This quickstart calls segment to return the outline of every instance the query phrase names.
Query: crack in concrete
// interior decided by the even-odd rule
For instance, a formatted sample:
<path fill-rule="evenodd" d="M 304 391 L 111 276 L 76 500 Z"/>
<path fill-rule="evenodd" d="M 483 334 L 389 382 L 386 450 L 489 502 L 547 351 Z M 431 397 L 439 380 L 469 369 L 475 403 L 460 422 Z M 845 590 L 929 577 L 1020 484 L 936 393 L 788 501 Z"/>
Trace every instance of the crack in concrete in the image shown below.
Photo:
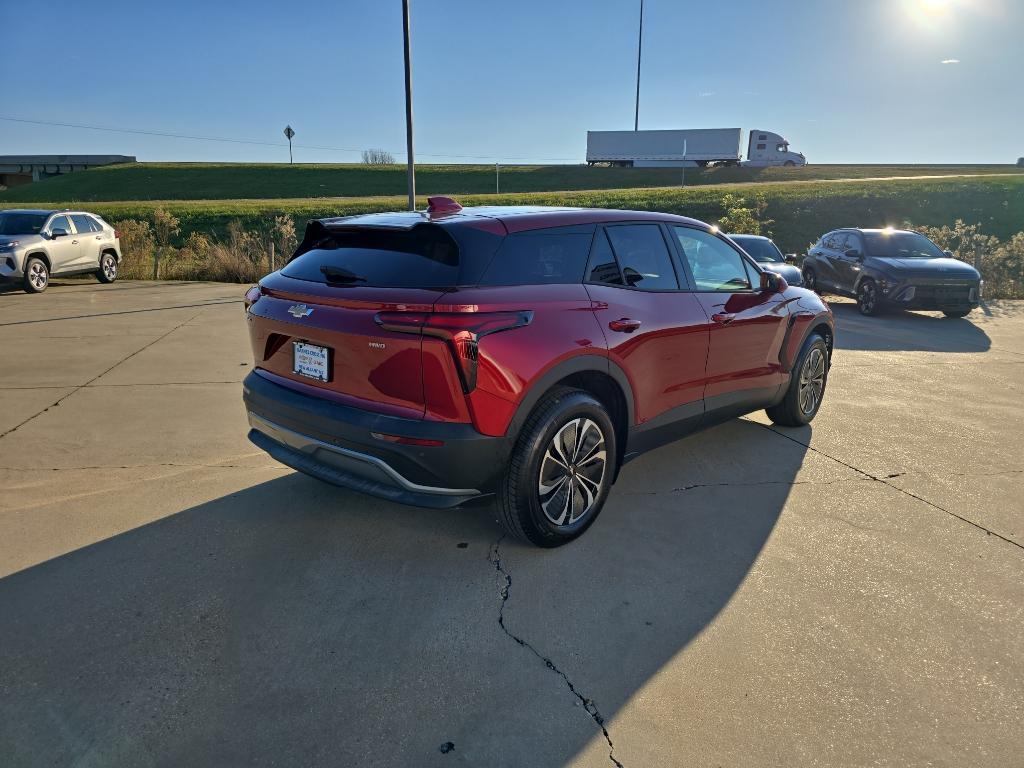
<path fill-rule="evenodd" d="M 900 493 L 915 499 L 931 507 L 978 529 L 1019 549 L 1024 550 L 1024 545 L 977 522 L 932 502 L 914 493 L 899 487 L 888 481 L 888 478 L 879 477 L 846 462 L 808 444 L 796 439 L 760 422 L 750 421 L 770 432 L 800 445 L 807 449 L 844 466 L 858 473 L 871 480 L 882 484 Z"/>
<path fill-rule="evenodd" d="M 59 467 L 40 467 L 36 466 L 20 467 L 0 467 L 0 471 L 25 472 L 37 471 L 44 472 L 87 471 L 98 470 L 122 470 L 147 469 L 167 467 L 188 468 L 209 468 L 218 469 L 225 468 L 258 469 L 276 468 L 281 465 L 273 464 L 247 465 L 212 463 L 184 463 L 167 462 L 161 463 L 126 465 L 102 465 Z"/>
<path fill-rule="evenodd" d="M 842 478 L 831 480 L 808 480 L 796 481 L 774 480 L 738 482 L 703 483 L 684 486 L 665 491 L 617 491 L 617 495 L 646 496 L 656 496 L 668 493 L 681 493 L 696 489 L 707 488 L 732 487 L 755 487 L 769 485 L 796 486 L 805 485 L 824 486 L 844 483 L 859 482 L 868 482 L 870 478 Z"/>
<path fill-rule="evenodd" d="M 241 385 L 242 379 L 237 380 L 209 381 L 154 382 L 124 383 L 93 383 L 44 386 L 0 386 L 0 391 L 32 391 L 52 389 L 87 388 L 130 387 L 151 387 L 205 385 Z"/>
<path fill-rule="evenodd" d="M 104 376 L 125 362 L 161 341 L 203 313 L 201 309 L 189 319 L 175 326 L 157 338 L 131 353 L 85 383 L 76 387 L 45 408 L 0 434 L 0 440 L 6 437 L 51 409 L 58 406 L 65 400 Z"/>
<path fill-rule="evenodd" d="M 540 653 L 532 644 L 510 631 L 504 622 L 504 609 L 509 598 L 512 581 L 511 575 L 503 568 L 500 556 L 500 545 L 505 538 L 503 534 L 490 548 L 487 559 L 495 567 L 495 571 L 504 579 L 504 584 L 499 591 L 502 599 L 497 622 L 505 634 L 519 645 L 528 650 L 545 664 L 547 668 L 561 677 L 570 691 L 579 701 L 585 710 L 600 728 L 609 748 L 609 760 L 618 768 L 624 768 L 623 764 L 614 757 L 614 745 L 605 724 L 605 720 L 593 700 L 583 695 L 565 673 L 549 658 Z"/>
<path fill-rule="evenodd" d="M 0 327 L 56 322 L 68 320 L 78 320 L 94 318 L 174 310 L 180 309 L 242 303 L 243 299 L 231 299 L 220 301 L 214 301 L 191 304 L 130 310 L 117 311 L 84 315 L 6 322 L 0 323 Z M 187 324 L 191 320 L 181 325 Z"/>

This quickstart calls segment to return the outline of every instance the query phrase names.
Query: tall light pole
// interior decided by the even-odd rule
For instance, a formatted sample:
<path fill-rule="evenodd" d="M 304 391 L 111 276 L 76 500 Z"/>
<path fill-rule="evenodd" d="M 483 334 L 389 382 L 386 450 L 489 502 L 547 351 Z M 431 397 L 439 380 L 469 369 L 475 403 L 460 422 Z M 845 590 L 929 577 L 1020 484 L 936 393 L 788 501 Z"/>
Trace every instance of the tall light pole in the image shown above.
<path fill-rule="evenodd" d="M 639 28 L 638 45 L 637 68 L 636 101 L 634 130 L 638 131 L 639 109 L 640 87 L 641 62 L 642 48 L 643 16 L 643 0 L 640 0 L 640 13 Z"/>
<path fill-rule="evenodd" d="M 408 209 L 416 210 L 415 173 L 413 134 L 412 87 L 411 64 L 410 29 L 410 21 L 409 0 L 402 0 L 403 16 L 405 80 L 406 114 Z"/>

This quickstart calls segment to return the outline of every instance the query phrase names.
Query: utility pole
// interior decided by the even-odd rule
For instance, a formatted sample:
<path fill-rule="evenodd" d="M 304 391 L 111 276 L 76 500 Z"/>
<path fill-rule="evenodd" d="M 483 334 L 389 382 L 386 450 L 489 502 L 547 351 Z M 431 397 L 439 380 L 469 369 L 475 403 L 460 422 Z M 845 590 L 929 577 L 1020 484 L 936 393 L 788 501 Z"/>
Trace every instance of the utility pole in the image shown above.
<path fill-rule="evenodd" d="M 411 64 L 410 21 L 409 0 L 402 0 L 403 16 L 405 80 L 406 114 L 408 206 L 409 210 L 416 210 L 415 171 L 413 136 L 412 83 Z"/>
<path fill-rule="evenodd" d="M 495 190 L 496 194 L 500 194 L 500 176 L 499 163 L 497 162 L 495 163 L 496 181 L 496 188 Z"/>
<path fill-rule="evenodd" d="M 641 65 L 642 45 L 643 19 L 643 0 L 640 0 L 640 13 L 639 28 L 638 45 L 637 68 L 636 98 L 635 117 L 634 130 L 638 132 L 639 110 L 640 86 Z"/>

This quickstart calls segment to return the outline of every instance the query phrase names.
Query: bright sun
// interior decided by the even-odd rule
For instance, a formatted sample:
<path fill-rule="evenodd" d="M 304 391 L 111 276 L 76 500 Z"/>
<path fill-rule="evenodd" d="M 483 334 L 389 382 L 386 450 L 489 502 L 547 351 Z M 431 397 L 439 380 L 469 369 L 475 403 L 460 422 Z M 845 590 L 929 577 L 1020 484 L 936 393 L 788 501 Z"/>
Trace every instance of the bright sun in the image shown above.
<path fill-rule="evenodd" d="M 931 12 L 940 12 L 946 10 L 951 5 L 951 0 L 920 0 L 925 10 Z"/>

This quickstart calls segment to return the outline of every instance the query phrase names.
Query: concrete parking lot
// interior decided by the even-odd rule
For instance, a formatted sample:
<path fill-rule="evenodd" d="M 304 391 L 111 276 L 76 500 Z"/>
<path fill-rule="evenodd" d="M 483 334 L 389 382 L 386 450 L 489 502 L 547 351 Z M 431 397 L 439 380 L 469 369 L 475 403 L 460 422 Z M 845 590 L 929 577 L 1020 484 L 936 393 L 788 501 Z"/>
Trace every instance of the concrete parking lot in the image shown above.
<path fill-rule="evenodd" d="M 0 292 L 0 764 L 7 766 L 351 765 L 394 766 L 1021 766 L 1024 737 L 1024 304 L 996 303 L 962 321 L 924 312 L 862 319 L 847 303 L 836 303 L 837 348 L 824 406 L 810 429 L 775 429 L 758 413 L 650 453 L 626 468 L 597 524 L 571 547 L 545 552 L 502 539 L 488 508 L 441 512 L 402 507 L 333 488 L 279 466 L 248 443 L 239 383 L 251 366 L 239 285 L 57 282 L 43 296 Z"/>

